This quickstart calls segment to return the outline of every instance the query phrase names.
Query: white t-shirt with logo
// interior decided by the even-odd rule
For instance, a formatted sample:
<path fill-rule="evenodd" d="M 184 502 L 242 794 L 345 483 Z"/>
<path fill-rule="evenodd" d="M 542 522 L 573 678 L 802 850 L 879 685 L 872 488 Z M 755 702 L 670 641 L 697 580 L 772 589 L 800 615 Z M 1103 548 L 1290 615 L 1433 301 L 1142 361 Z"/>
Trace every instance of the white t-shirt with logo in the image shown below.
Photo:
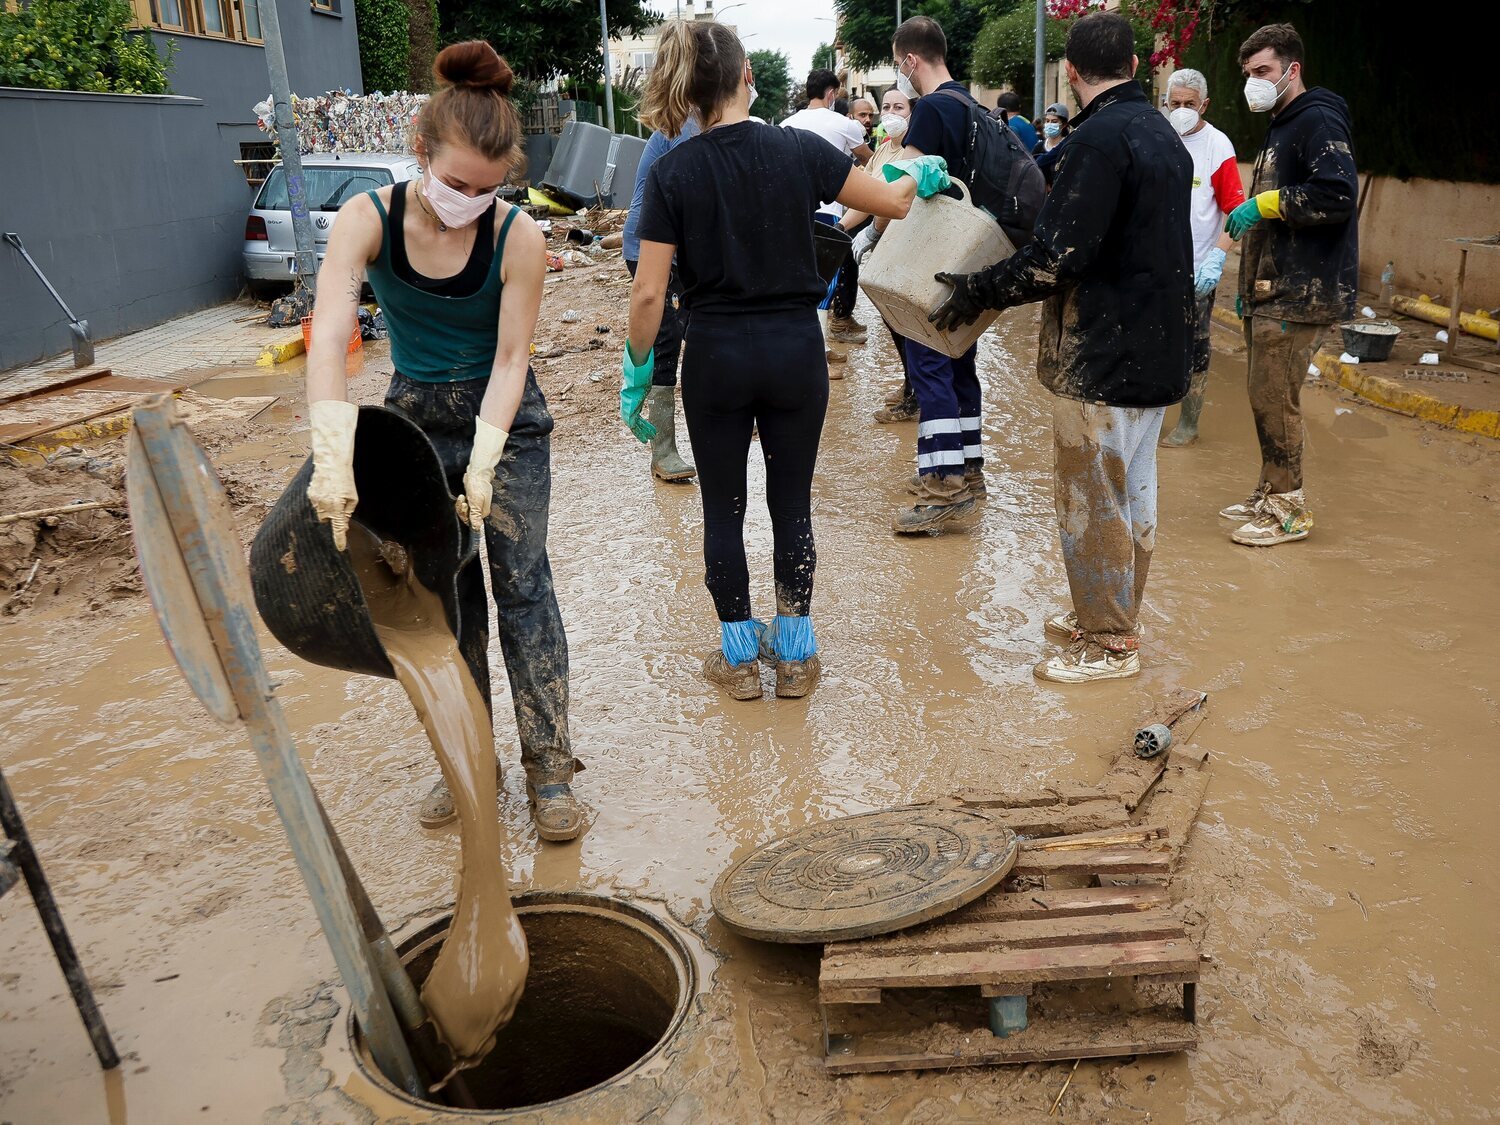
<path fill-rule="evenodd" d="M 1180 137 L 1194 162 L 1191 197 L 1191 225 L 1194 248 L 1194 270 L 1201 264 L 1215 245 L 1224 228 L 1224 216 L 1246 199 L 1232 142 L 1222 131 L 1205 122 L 1200 130 Z"/>
<path fill-rule="evenodd" d="M 865 130 L 861 124 L 826 107 L 805 109 L 793 114 L 781 123 L 782 127 L 800 129 L 816 133 L 849 156 L 861 145 L 866 143 Z"/>

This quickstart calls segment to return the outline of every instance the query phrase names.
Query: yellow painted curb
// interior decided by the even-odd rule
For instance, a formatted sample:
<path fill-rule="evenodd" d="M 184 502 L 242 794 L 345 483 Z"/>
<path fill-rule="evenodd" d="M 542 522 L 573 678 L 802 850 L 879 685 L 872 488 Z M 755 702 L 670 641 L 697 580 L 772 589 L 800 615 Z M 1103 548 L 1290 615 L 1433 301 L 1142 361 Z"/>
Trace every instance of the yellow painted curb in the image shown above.
<path fill-rule="evenodd" d="M 131 423 L 130 408 L 126 407 L 121 413 L 42 434 L 32 439 L 22 446 L 11 447 L 7 455 L 14 461 L 25 463 L 43 460 L 46 455 L 66 446 L 112 439 L 128 432 Z"/>
<path fill-rule="evenodd" d="M 257 366 L 271 366 L 284 363 L 300 355 L 305 354 L 305 344 L 300 331 L 295 336 L 276 344 L 268 345 L 262 352 L 256 362 Z"/>
<path fill-rule="evenodd" d="M 1313 361 L 1325 376 L 1344 389 L 1378 406 L 1441 426 L 1500 440 L 1500 411 L 1469 409 L 1410 389 L 1395 381 L 1378 375 L 1362 372 L 1357 365 L 1342 363 L 1334 353 L 1318 352 Z M 1242 332 L 1242 319 L 1226 308 L 1215 306 L 1211 314 L 1214 320 L 1226 327 Z"/>

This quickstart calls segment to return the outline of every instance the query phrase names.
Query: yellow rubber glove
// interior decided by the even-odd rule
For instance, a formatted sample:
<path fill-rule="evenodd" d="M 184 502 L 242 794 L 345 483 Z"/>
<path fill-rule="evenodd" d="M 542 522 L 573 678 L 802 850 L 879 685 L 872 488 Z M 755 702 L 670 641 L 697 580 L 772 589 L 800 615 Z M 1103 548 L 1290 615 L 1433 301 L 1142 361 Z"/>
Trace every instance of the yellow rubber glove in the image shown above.
<path fill-rule="evenodd" d="M 336 548 L 345 551 L 350 517 L 358 502 L 352 464 L 358 408 L 354 403 L 334 400 L 323 400 L 309 403 L 313 470 L 307 489 L 307 495 L 320 521 L 329 523 Z"/>
<path fill-rule="evenodd" d="M 458 516 L 476 532 L 482 530 L 484 521 L 491 511 L 495 470 L 501 457 L 508 433 L 476 416 L 476 432 L 469 463 L 463 478 L 464 495 L 457 500 Z"/>
<path fill-rule="evenodd" d="M 1259 193 L 1253 198 L 1263 218 L 1281 219 L 1280 207 L 1280 192 L 1278 188 Z"/>

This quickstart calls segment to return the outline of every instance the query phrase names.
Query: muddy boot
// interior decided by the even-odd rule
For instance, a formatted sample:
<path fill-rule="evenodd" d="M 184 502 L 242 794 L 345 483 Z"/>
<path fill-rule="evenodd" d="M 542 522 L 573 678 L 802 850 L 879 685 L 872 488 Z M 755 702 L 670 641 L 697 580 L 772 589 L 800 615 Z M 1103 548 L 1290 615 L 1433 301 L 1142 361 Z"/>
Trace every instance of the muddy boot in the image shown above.
<path fill-rule="evenodd" d="M 790 699 L 803 698 L 811 692 L 820 678 L 821 665 L 810 617 L 778 615 L 760 637 L 759 658 L 774 667 L 776 675 L 776 697 Z"/>
<path fill-rule="evenodd" d="M 851 344 L 864 344 L 867 339 L 867 330 L 865 326 L 854 320 L 852 316 L 835 316 L 830 313 L 827 323 L 827 339 L 832 342 Z"/>
<path fill-rule="evenodd" d="M 984 499 L 987 495 L 987 486 L 982 467 L 966 467 L 964 474 L 964 480 L 970 491 L 977 499 Z M 915 472 L 906 484 L 906 491 L 913 495 L 921 495 L 923 488 L 923 475 Z"/>
<path fill-rule="evenodd" d="M 829 370 L 828 378 L 832 381 L 842 380 L 846 377 L 845 365 L 847 361 L 847 356 L 830 348 L 825 348 L 825 355 Z"/>
<path fill-rule="evenodd" d="M 431 829 L 441 828 L 455 821 L 458 816 L 451 793 L 448 788 L 446 781 L 440 778 L 420 805 L 418 810 L 419 822 L 424 828 Z M 501 781 L 501 768 L 497 757 L 496 767 L 497 783 Z"/>
<path fill-rule="evenodd" d="M 1313 526 L 1313 514 L 1306 508 L 1303 490 L 1299 489 L 1293 492 L 1282 494 L 1267 493 L 1261 502 L 1253 518 L 1230 535 L 1232 540 L 1243 545 L 1268 546 L 1305 539 Z"/>
<path fill-rule="evenodd" d="M 1220 518 L 1241 522 L 1255 518 L 1259 511 L 1263 500 L 1270 492 L 1269 485 L 1261 484 L 1253 494 L 1244 501 L 1227 506 L 1219 511 Z"/>
<path fill-rule="evenodd" d="M 1189 446 L 1198 440 L 1198 427 L 1204 400 L 1207 378 L 1207 372 L 1193 374 L 1188 393 L 1182 402 L 1180 415 L 1176 427 L 1168 434 L 1162 437 L 1158 444 L 1163 447 L 1171 448 Z"/>
<path fill-rule="evenodd" d="M 762 698 L 763 693 L 758 660 L 766 627 L 756 619 L 734 622 L 721 622 L 721 648 L 705 659 L 702 675 L 710 682 L 720 687 L 736 700 L 748 701 Z"/>
<path fill-rule="evenodd" d="M 696 475 L 696 469 L 681 457 L 676 447 L 675 436 L 675 387 L 652 385 L 648 391 L 645 406 L 646 419 L 657 431 L 650 443 L 652 472 L 655 477 L 666 482 L 686 482 Z"/>
<path fill-rule="evenodd" d="M 883 400 L 885 405 L 891 406 L 910 401 L 914 403 L 915 399 L 908 382 L 904 382 L 899 387 L 887 393 Z"/>
<path fill-rule="evenodd" d="M 975 511 L 978 501 L 964 475 L 921 474 L 913 507 L 898 511 L 893 519 L 892 528 L 897 534 L 940 533 L 949 528 L 961 528 Z"/>
<path fill-rule="evenodd" d="M 570 782 L 535 783 L 527 779 L 527 793 L 535 829 L 542 840 L 554 842 L 570 841 L 582 834 L 586 825 L 583 807 L 571 790 Z"/>
<path fill-rule="evenodd" d="M 1129 641 L 1131 648 L 1108 649 L 1088 636 L 1079 634 L 1065 652 L 1034 665 L 1034 677 L 1045 681 L 1067 684 L 1076 684 L 1134 677 L 1140 673 L 1139 656 L 1135 641 Z"/>
<path fill-rule="evenodd" d="M 919 408 L 915 398 L 908 398 L 889 404 L 874 412 L 873 417 L 876 422 L 884 424 L 898 423 L 917 420 L 919 416 Z"/>

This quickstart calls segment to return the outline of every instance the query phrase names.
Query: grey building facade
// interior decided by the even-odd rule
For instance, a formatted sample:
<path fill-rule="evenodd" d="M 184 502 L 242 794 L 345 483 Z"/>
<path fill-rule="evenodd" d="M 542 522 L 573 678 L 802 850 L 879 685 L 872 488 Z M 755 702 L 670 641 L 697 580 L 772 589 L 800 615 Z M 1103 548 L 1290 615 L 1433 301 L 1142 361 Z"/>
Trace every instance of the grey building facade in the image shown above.
<path fill-rule="evenodd" d="M 246 213 L 254 191 L 236 160 L 253 156 L 266 141 L 251 110 L 269 91 L 264 49 L 259 40 L 259 9 L 277 2 L 292 88 L 303 95 L 344 88 L 362 92 L 353 0 L 134 0 L 137 14 L 164 55 L 175 42 L 170 96 L 113 95 L 0 88 L 0 231 L 14 231 L 98 341 L 132 331 L 235 297 L 242 283 L 240 254 Z M 15 251 L 0 243 L 0 371 L 68 351 L 67 320 Z"/>

